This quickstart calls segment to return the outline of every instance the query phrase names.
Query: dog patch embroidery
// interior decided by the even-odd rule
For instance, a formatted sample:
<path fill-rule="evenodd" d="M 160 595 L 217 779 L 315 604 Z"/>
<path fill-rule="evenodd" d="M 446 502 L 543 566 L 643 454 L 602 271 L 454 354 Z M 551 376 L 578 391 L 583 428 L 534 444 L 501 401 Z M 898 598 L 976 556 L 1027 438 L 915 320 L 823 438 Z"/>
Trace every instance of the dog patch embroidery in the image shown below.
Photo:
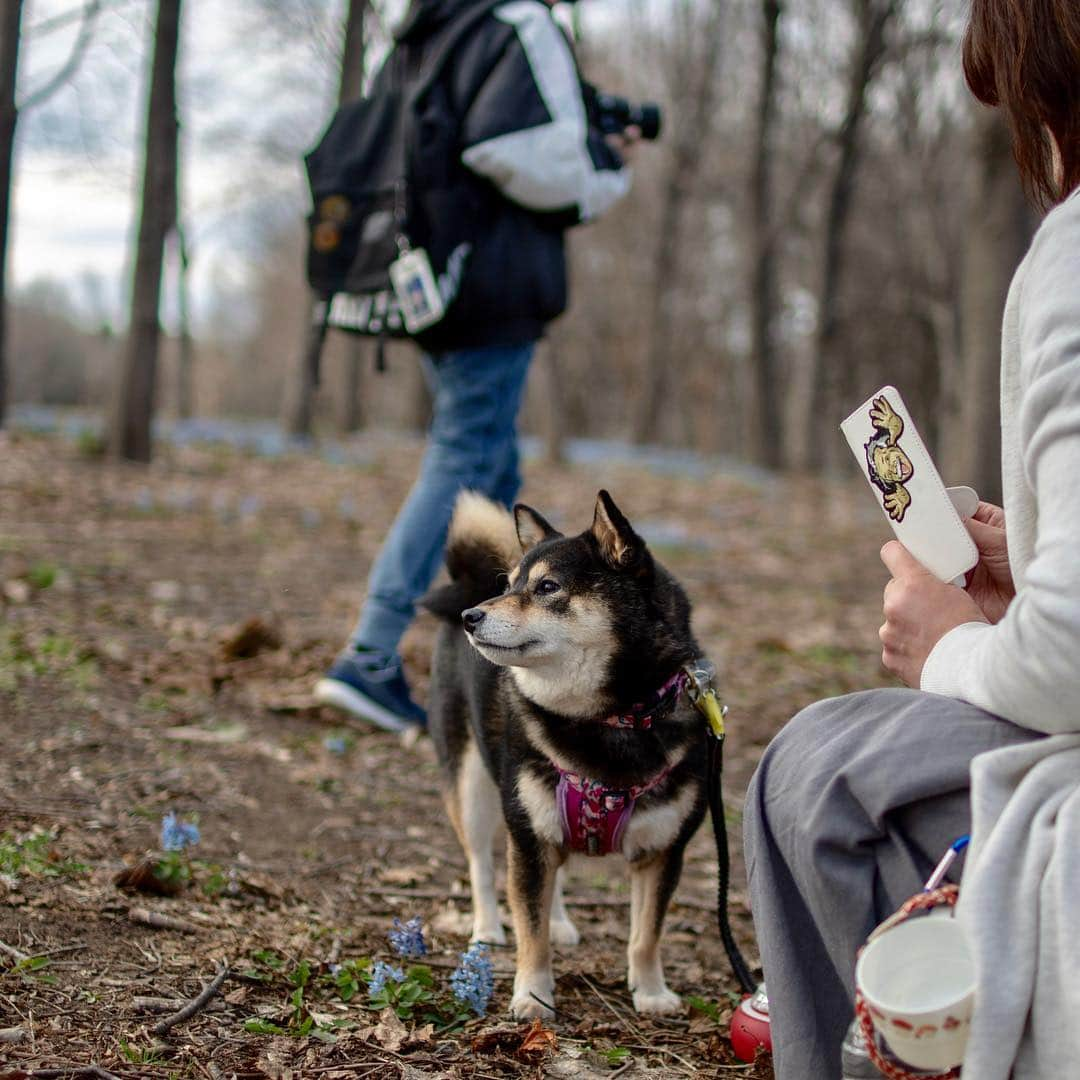
<path fill-rule="evenodd" d="M 864 446 L 870 482 L 882 492 L 883 507 L 890 518 L 901 523 L 912 500 L 906 485 L 914 474 L 914 467 L 906 452 L 898 444 L 904 429 L 904 422 L 883 395 L 874 399 L 868 414 L 876 432 Z"/>

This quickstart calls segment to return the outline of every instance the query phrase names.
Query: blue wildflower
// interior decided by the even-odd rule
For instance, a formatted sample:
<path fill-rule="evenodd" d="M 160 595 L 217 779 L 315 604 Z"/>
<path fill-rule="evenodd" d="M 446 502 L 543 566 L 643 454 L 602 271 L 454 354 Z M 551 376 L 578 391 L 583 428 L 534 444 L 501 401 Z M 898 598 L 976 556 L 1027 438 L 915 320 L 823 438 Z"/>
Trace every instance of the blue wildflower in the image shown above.
<path fill-rule="evenodd" d="M 420 917 L 415 917 L 402 924 L 399 918 L 394 918 L 393 927 L 388 936 L 392 947 L 399 957 L 408 958 L 424 956 L 428 950 L 424 938 Z"/>
<path fill-rule="evenodd" d="M 174 812 L 170 812 L 163 818 L 161 828 L 161 848 L 166 851 L 181 851 L 198 843 L 200 839 L 200 833 L 196 824 L 179 820 Z"/>
<path fill-rule="evenodd" d="M 467 952 L 461 954 L 461 963 L 451 976 L 450 981 L 454 996 L 461 1004 L 469 1006 L 479 1017 L 484 1015 L 493 992 L 493 967 L 486 944 L 478 943 L 471 946 Z"/>
<path fill-rule="evenodd" d="M 348 750 L 349 746 L 348 741 L 344 736 L 337 735 L 329 736 L 324 737 L 323 744 L 326 750 L 332 754 L 341 755 L 345 754 Z"/>
<path fill-rule="evenodd" d="M 373 997 L 384 990 L 388 979 L 396 983 L 401 983 L 405 981 L 406 975 L 400 967 L 396 968 L 380 960 L 373 965 L 369 985 L 369 992 Z"/>

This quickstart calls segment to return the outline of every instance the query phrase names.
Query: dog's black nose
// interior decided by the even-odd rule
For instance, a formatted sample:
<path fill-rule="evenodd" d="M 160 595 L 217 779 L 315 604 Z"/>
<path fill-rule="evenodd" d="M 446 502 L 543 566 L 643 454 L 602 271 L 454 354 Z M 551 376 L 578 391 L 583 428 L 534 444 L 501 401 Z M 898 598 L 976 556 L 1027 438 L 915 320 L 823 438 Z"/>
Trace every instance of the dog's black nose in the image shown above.
<path fill-rule="evenodd" d="M 486 613 L 478 608 L 472 608 L 465 610 L 462 614 L 462 620 L 467 631 L 473 632 L 484 619 Z"/>

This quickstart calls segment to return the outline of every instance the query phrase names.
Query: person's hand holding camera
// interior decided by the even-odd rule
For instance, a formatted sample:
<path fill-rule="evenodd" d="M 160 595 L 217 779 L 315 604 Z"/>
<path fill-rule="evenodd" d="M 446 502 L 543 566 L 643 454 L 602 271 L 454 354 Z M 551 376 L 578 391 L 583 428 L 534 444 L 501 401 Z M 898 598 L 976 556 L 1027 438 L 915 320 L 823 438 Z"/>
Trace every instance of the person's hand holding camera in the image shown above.
<path fill-rule="evenodd" d="M 975 514 L 966 522 L 966 526 L 979 551 L 979 562 L 968 574 L 966 590 L 989 622 L 996 623 L 1002 618 L 1015 595 L 1015 588 L 1008 557 L 1004 513 L 1001 508 L 987 502 L 980 502 Z"/>
<path fill-rule="evenodd" d="M 605 136 L 607 144 L 618 153 L 624 164 L 628 166 L 631 164 L 642 135 L 641 128 L 635 125 L 630 125 L 621 132 L 609 134 Z"/>

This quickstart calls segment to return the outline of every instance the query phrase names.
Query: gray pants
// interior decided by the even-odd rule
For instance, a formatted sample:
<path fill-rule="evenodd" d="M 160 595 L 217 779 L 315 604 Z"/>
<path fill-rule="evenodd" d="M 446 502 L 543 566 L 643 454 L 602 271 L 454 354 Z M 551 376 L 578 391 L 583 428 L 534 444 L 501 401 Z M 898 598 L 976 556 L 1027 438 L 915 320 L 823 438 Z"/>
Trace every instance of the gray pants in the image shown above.
<path fill-rule="evenodd" d="M 777 1080 L 836 1080 L 840 1075 L 840 1046 L 853 1014 L 855 953 L 874 926 L 917 892 L 949 845 L 970 829 L 969 765 L 978 753 L 1040 737 L 953 698 L 889 688 L 820 702 L 799 713 L 769 745 L 748 788 L 744 825 L 747 869 L 752 908 L 768 992 Z"/>

